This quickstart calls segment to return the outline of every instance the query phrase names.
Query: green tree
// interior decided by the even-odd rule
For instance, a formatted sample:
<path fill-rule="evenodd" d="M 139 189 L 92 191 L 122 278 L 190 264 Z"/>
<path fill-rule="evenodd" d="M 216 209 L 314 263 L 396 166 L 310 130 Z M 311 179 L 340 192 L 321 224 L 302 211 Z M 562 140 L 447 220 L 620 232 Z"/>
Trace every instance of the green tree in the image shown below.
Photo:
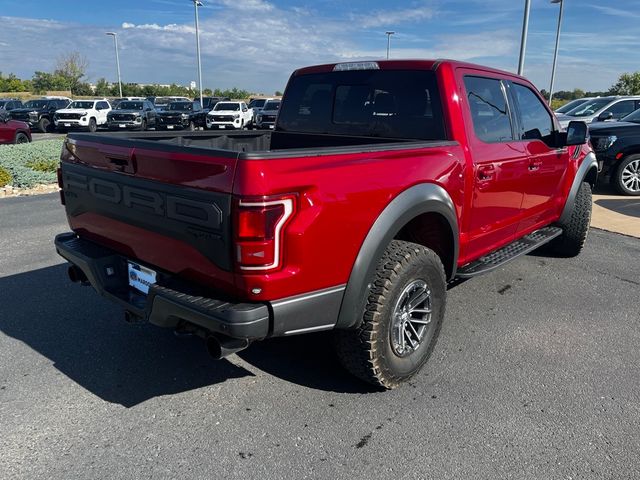
<path fill-rule="evenodd" d="M 95 87 L 95 94 L 98 96 L 107 96 L 111 94 L 110 88 L 109 84 L 105 78 L 101 78 L 97 80 Z"/>
<path fill-rule="evenodd" d="M 44 93 L 47 91 L 66 90 L 70 87 L 67 79 L 57 74 L 53 74 L 45 72 L 36 71 L 32 80 L 33 89 L 34 93 Z"/>
<path fill-rule="evenodd" d="M 274 95 L 278 97 L 279 97 L 283 96 L 283 92 L 282 92 L 278 90 L 276 91 L 275 91 Z"/>
<path fill-rule="evenodd" d="M 81 79 L 85 77 L 88 64 L 87 59 L 78 52 L 71 52 L 71 53 L 58 57 L 54 74 L 59 76 L 65 79 L 67 83 L 67 88 L 74 94 L 80 94 L 76 91 L 80 89 Z"/>
<path fill-rule="evenodd" d="M 640 94 L 640 71 L 633 73 L 625 73 L 620 76 L 616 84 L 612 86 L 609 92 L 610 94 L 619 95 L 636 95 Z"/>

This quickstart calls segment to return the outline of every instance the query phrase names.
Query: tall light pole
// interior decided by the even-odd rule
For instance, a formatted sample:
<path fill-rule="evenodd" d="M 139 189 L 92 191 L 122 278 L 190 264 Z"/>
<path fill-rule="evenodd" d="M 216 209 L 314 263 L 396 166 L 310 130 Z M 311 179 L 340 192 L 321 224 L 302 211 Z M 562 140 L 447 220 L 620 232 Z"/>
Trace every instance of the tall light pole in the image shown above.
<path fill-rule="evenodd" d="M 556 70 L 560 36 L 563 14 L 564 0 L 551 0 L 551 4 L 560 4 L 558 19 L 556 38 L 555 48 L 552 69 L 550 86 L 549 93 L 549 106 L 551 104 L 554 88 L 555 74 Z"/>
<path fill-rule="evenodd" d="M 397 32 L 393 31 L 386 31 L 385 33 L 387 36 L 387 45 L 386 58 L 389 59 L 390 57 L 390 41 L 391 35 L 395 34 Z"/>
<path fill-rule="evenodd" d="M 526 47 L 528 32 L 528 28 L 530 12 L 530 0 L 525 0 L 525 6 L 523 22 L 522 31 L 520 50 L 518 69 L 518 75 L 523 75 L 524 70 L 524 66 Z"/>
<path fill-rule="evenodd" d="M 200 101 L 200 105 L 203 106 L 202 76 L 201 61 L 200 45 L 199 30 L 199 24 L 198 7 L 203 5 L 202 1 L 198 0 L 190 0 L 193 2 L 195 11 L 196 42 L 197 50 L 198 76 L 198 84 Z"/>
<path fill-rule="evenodd" d="M 121 98 L 123 95 L 122 88 L 121 75 L 119 57 L 118 46 L 117 33 L 113 32 L 106 32 L 106 35 L 113 36 L 114 40 L 115 50 L 116 56 L 117 70 L 119 89 L 119 94 Z"/>

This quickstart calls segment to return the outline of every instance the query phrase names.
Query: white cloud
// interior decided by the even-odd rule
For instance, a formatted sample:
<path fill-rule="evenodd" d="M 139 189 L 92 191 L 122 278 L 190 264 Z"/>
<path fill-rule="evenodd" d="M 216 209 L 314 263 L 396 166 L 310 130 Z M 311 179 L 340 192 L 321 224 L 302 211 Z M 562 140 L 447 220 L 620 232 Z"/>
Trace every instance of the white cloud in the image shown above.
<path fill-rule="evenodd" d="M 431 19 L 435 15 L 436 11 L 431 7 L 425 5 L 421 5 L 405 9 L 379 10 L 365 14 L 351 15 L 355 26 L 361 26 L 366 28 L 377 27 L 393 27 L 408 22 L 414 22 Z"/>

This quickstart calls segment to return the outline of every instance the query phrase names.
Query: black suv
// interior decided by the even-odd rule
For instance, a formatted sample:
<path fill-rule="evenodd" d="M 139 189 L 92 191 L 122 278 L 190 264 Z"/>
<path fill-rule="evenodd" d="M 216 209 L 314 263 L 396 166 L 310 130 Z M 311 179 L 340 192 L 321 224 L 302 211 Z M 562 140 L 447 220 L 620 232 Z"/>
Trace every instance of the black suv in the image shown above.
<path fill-rule="evenodd" d="M 156 130 L 179 129 L 187 129 L 192 131 L 199 127 L 205 127 L 206 123 L 206 117 L 207 111 L 202 109 L 199 101 L 191 102 L 178 101 L 170 103 L 166 106 L 164 110 L 157 112 L 156 123 Z"/>
<path fill-rule="evenodd" d="M 223 101 L 227 101 L 231 100 L 227 97 L 203 97 L 203 109 L 207 111 L 209 111 L 213 109 L 218 102 Z M 199 101 L 198 97 L 193 101 L 198 101 L 199 103 Z"/>
<path fill-rule="evenodd" d="M 37 128 L 40 132 L 44 133 L 48 131 L 53 120 L 53 116 L 56 110 L 67 108 L 71 102 L 67 99 L 39 99 L 27 101 L 22 108 L 13 109 L 10 113 L 10 118 L 28 123 L 31 129 Z"/>
<path fill-rule="evenodd" d="M 622 194 L 638 196 L 640 192 L 640 108 L 617 122 L 603 122 L 589 125 L 591 140 L 594 149 L 601 169 L 601 176 L 609 179 L 612 185 Z"/>
<path fill-rule="evenodd" d="M 156 125 L 156 112 L 152 103 L 148 100 L 140 101 L 121 100 L 114 109 L 107 114 L 107 127 L 111 130 L 116 130 L 135 129 L 144 131 Z"/>
<path fill-rule="evenodd" d="M 16 99 L 8 98 L 0 98 L 0 113 L 8 112 L 15 109 L 23 108 L 23 104 L 20 100 Z"/>

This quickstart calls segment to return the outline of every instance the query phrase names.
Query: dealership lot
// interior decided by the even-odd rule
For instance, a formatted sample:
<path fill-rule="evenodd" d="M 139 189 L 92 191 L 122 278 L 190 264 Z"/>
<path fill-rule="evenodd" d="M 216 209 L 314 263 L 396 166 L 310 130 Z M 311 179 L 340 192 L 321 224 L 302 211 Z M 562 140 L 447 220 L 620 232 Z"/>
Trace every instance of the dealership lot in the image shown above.
<path fill-rule="evenodd" d="M 344 373 L 326 346 L 326 334 L 267 341 L 219 363 L 209 359 L 199 338 L 176 338 L 172 332 L 145 325 L 126 325 L 120 310 L 91 291 L 68 282 L 64 265 L 52 248 L 53 235 L 68 229 L 56 195 L 3 199 L 0 246 L 0 416 L 0 478 L 99 478 L 107 471 L 109 478 L 373 478 L 387 476 L 402 478 L 637 478 L 640 474 L 640 389 L 637 382 L 637 366 L 640 362 L 637 296 L 640 288 L 637 265 L 640 243 L 633 238 L 592 229 L 585 252 L 575 260 L 529 255 L 490 274 L 451 288 L 446 321 L 432 360 L 412 383 L 392 392 L 373 392 Z"/>

